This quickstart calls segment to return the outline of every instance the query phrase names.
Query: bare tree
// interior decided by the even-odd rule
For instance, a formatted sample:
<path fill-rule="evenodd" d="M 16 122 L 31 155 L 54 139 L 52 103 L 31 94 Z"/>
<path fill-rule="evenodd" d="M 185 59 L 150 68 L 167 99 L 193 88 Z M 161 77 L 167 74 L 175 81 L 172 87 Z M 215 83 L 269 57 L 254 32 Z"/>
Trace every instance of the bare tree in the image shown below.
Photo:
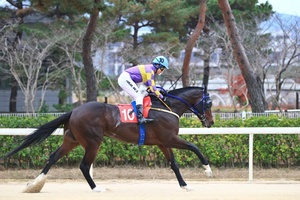
<path fill-rule="evenodd" d="M 60 47 L 65 53 L 68 59 L 68 60 L 65 67 L 67 69 L 71 72 L 72 84 L 73 91 L 74 91 L 77 98 L 77 104 L 79 105 L 83 103 L 84 101 L 84 97 L 86 94 L 84 93 L 85 89 L 84 91 L 85 82 L 82 77 L 82 72 L 84 69 L 82 65 L 78 62 L 77 63 L 75 59 L 76 55 L 74 54 L 78 53 L 76 49 L 76 47 L 71 47 L 60 45 Z"/>
<path fill-rule="evenodd" d="M 12 12 L 14 12 L 14 9 L 8 9 L 4 12 L 10 13 L 11 17 L 9 18 L 4 17 L 3 19 L 0 20 L 4 23 L 0 25 L 1 27 L 1 32 L 5 33 L 6 31 L 5 30 L 10 26 L 20 26 L 24 24 L 24 17 L 32 13 L 33 9 L 29 7 L 25 8 L 24 9 L 23 1 L 17 1 L 19 2 L 13 1 L 6 1 L 11 4 L 11 6 L 17 9 L 13 15 Z M 11 81 L 11 91 L 9 105 L 9 111 L 12 112 L 16 112 L 17 110 L 17 100 L 18 88 L 18 84 L 14 77 L 11 75 L 10 79 Z M 18 42 L 18 41 L 22 39 L 23 33 L 22 27 L 17 29 L 15 29 L 15 31 L 11 33 L 11 37 L 12 36 L 14 35 L 14 39 L 11 38 L 11 47 L 15 49 Z"/>
<path fill-rule="evenodd" d="M 83 103 L 84 102 L 84 98 L 86 95 L 85 91 L 86 85 L 86 83 L 82 76 L 84 68 L 80 58 L 79 60 L 77 56 L 81 54 L 83 32 L 82 30 L 70 29 L 64 29 L 62 35 L 61 30 L 54 30 L 57 36 L 58 35 L 62 36 L 66 39 L 60 39 L 58 43 L 57 42 L 57 47 L 63 51 L 65 55 L 64 57 L 65 61 L 63 62 L 63 66 L 58 70 L 62 71 L 61 70 L 65 71 L 66 70 L 71 73 L 69 77 L 72 81 L 72 90 L 75 94 L 77 98 L 77 104 L 79 105 Z"/>
<path fill-rule="evenodd" d="M 97 28 L 96 27 L 94 41 L 95 45 L 94 46 L 98 48 L 95 49 L 96 53 L 94 60 L 96 71 L 101 72 L 95 74 L 96 80 L 96 85 L 98 85 L 106 78 L 109 82 L 113 93 L 117 98 L 119 97 L 117 88 L 114 84 L 112 80 L 115 75 L 115 71 L 118 71 L 118 67 L 120 67 L 125 64 L 123 58 L 118 54 L 124 49 L 111 47 L 118 44 L 114 31 L 117 30 L 117 26 L 118 18 L 114 16 L 110 17 L 107 16 L 105 20 L 98 21 L 99 25 Z M 105 71 L 108 67 L 113 73 L 109 76 L 110 75 L 105 75 Z M 111 44 L 116 43 L 113 45 Z M 105 27 L 105 29 L 102 28 Z"/>
<path fill-rule="evenodd" d="M 13 75 L 25 97 L 24 103 L 26 112 L 35 112 L 34 106 L 36 93 L 38 88 L 41 87 L 42 92 L 43 91 L 47 89 L 49 77 L 48 75 L 50 70 L 51 65 L 44 71 L 42 71 L 43 62 L 48 55 L 49 57 L 51 46 L 52 48 L 55 42 L 50 39 L 45 39 L 41 40 L 33 35 L 31 37 L 27 36 L 26 40 L 19 40 L 14 48 L 12 47 L 10 39 L 9 35 L 4 35 L 1 39 L 1 50 L 5 57 L 5 62 L 9 65 L 11 74 Z M 43 74 L 44 83 L 40 85 L 38 81 L 41 75 Z M 46 93 L 42 93 L 41 103 L 43 103 L 43 95 Z"/>
<path fill-rule="evenodd" d="M 299 76 L 299 71 L 297 75 L 296 68 L 299 68 L 300 62 L 299 58 L 300 54 L 300 23 L 299 19 L 295 17 L 291 17 L 288 19 L 284 19 L 277 14 L 273 16 L 272 26 L 276 28 L 276 35 L 273 35 L 273 37 L 269 44 L 269 49 L 268 49 L 270 53 L 266 63 L 268 67 L 268 76 L 275 79 L 275 95 L 272 96 L 272 109 L 282 108 L 281 102 L 281 98 L 287 94 L 283 95 L 282 92 L 282 88 L 285 83 L 288 79 L 296 80 Z"/>
<path fill-rule="evenodd" d="M 239 66 L 246 83 L 250 97 L 249 102 L 252 108 L 252 112 L 257 113 L 264 112 L 266 106 L 263 92 L 261 84 L 257 81 L 257 77 L 256 77 L 251 69 L 249 61 L 244 48 L 241 42 L 241 40 L 235 23 L 235 19 L 232 13 L 228 0 L 218 0 L 219 6 L 221 9 L 224 20 L 231 43 L 236 60 Z"/>

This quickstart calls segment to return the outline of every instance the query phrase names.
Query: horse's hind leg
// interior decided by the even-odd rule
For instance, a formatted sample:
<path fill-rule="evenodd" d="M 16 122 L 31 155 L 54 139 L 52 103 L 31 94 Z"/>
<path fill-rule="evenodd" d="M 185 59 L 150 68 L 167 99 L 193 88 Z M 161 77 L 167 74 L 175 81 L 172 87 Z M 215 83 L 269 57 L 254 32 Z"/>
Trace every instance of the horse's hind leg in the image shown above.
<path fill-rule="evenodd" d="M 50 169 L 52 165 L 54 165 L 59 159 L 65 155 L 79 144 L 73 139 L 75 138 L 69 137 L 66 133 L 64 139 L 63 143 L 56 151 L 51 154 L 46 164 L 42 170 L 40 174 L 32 183 L 28 183 L 27 186 L 23 192 L 28 193 L 36 193 L 40 192 L 44 185 L 46 180 L 46 175 Z"/>
<path fill-rule="evenodd" d="M 82 161 L 80 165 L 80 169 L 82 172 L 85 178 L 92 190 L 98 192 L 103 192 L 107 190 L 103 188 L 98 188 L 92 178 L 90 174 L 90 170 L 91 166 L 94 161 L 99 149 L 99 145 L 98 148 L 89 147 L 85 149 L 85 154 Z"/>
<path fill-rule="evenodd" d="M 56 151 L 51 154 L 46 164 L 40 173 L 47 174 L 50 169 L 57 161 L 68 153 L 77 146 L 79 145 L 77 141 L 75 139 L 69 129 L 65 132 L 64 139 L 64 140 L 62 144 Z"/>
<path fill-rule="evenodd" d="M 181 188 L 188 190 L 191 190 L 191 188 L 189 188 L 183 179 L 176 162 L 173 151 L 171 148 L 167 148 L 163 146 L 158 146 L 165 156 L 167 160 L 170 164 L 171 169 L 173 170 L 175 174 L 179 184 Z"/>

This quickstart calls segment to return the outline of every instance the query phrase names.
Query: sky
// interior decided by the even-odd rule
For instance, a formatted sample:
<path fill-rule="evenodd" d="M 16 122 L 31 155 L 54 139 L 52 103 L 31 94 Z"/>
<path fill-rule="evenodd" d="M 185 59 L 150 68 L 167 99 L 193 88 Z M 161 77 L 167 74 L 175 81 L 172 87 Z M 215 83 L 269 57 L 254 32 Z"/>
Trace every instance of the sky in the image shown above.
<path fill-rule="evenodd" d="M 295 15 L 300 16 L 300 0 L 258 0 L 259 3 L 264 3 L 267 1 L 272 5 L 273 9 L 273 11 L 283 14 Z"/>
<path fill-rule="evenodd" d="M 276 12 L 283 14 L 295 15 L 300 16 L 300 0 L 258 0 L 259 3 L 263 3 L 267 1 L 273 6 L 273 10 Z M 6 0 L 0 0 L 0 6 L 7 3 Z"/>

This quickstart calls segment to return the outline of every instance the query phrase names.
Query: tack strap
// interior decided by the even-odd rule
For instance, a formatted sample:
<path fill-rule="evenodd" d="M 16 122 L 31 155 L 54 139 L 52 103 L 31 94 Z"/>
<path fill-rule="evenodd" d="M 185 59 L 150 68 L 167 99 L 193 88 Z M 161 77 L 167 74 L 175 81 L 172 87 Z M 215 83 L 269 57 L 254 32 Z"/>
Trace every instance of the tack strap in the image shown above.
<path fill-rule="evenodd" d="M 179 119 L 180 118 L 179 115 L 171 111 L 159 108 L 154 108 L 152 107 L 149 109 L 154 110 L 164 112 L 174 115 Z"/>
<path fill-rule="evenodd" d="M 139 131 L 140 129 L 139 134 L 140 132 L 139 138 L 138 145 L 143 145 L 145 141 L 145 133 L 146 135 L 145 131 L 145 127 L 144 124 L 138 124 L 139 126 Z M 137 117 L 138 113 L 136 106 L 136 102 L 134 100 L 132 103 L 131 101 L 132 108 L 133 106 L 134 111 L 136 114 Z"/>

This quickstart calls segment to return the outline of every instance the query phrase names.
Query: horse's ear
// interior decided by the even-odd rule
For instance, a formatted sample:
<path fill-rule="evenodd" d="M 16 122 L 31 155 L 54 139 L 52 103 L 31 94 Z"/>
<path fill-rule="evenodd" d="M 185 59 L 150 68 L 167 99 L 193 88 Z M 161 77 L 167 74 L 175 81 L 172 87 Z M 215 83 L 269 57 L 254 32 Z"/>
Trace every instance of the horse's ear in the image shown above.
<path fill-rule="evenodd" d="M 203 90 L 204 94 L 207 94 L 207 85 L 205 83 L 203 86 L 204 89 Z"/>

